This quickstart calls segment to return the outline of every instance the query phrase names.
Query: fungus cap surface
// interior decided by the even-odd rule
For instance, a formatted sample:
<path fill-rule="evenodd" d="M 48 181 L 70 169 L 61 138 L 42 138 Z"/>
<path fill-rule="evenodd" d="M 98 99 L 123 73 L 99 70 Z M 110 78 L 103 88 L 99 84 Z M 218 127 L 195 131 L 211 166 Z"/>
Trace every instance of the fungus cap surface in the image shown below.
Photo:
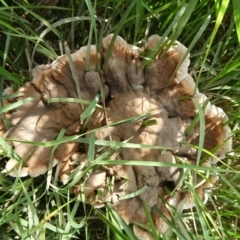
<path fill-rule="evenodd" d="M 101 49 L 98 53 L 95 45 L 91 46 L 87 57 L 88 47 L 83 47 L 72 55 L 73 66 L 77 79 L 75 79 L 68 58 L 64 55 L 59 57 L 51 65 L 40 65 L 35 68 L 32 82 L 25 87 L 23 99 L 33 96 L 33 100 L 23 105 L 14 111 L 8 113 L 13 126 L 3 135 L 9 139 L 39 142 L 53 141 L 57 138 L 60 131 L 64 128 L 66 135 L 74 135 L 82 133 L 84 124 L 81 119 L 81 115 L 88 105 L 80 104 L 76 101 L 56 102 L 48 102 L 53 98 L 61 98 L 76 99 L 80 96 L 83 100 L 92 101 L 101 90 L 101 103 L 105 108 L 96 107 L 86 127 L 85 132 L 94 132 L 97 140 L 136 144 L 131 147 L 122 147 L 111 153 L 111 148 L 105 147 L 97 155 L 105 154 L 112 161 L 112 165 L 100 166 L 93 170 L 90 175 L 82 176 L 81 180 L 73 190 L 77 195 L 82 190 L 85 195 L 86 201 L 96 207 L 103 207 L 106 202 L 110 202 L 128 224 L 133 221 L 149 225 L 143 205 L 144 201 L 153 219 L 154 224 L 159 232 L 165 232 L 169 226 L 154 208 L 158 208 L 170 221 L 171 215 L 167 205 L 189 209 L 195 205 L 194 199 L 190 192 L 181 191 L 182 177 L 185 172 L 185 168 L 180 168 L 174 165 L 184 162 L 193 165 L 197 164 L 197 149 L 194 145 L 198 146 L 200 135 L 204 134 L 203 149 L 214 152 L 220 158 L 224 158 L 226 154 L 231 148 L 231 129 L 224 124 L 228 119 L 223 110 L 207 102 L 207 97 L 198 91 L 192 78 L 188 73 L 189 59 L 188 49 L 177 41 L 170 47 L 165 47 L 148 66 L 142 67 L 144 53 L 157 47 L 161 39 L 158 35 L 151 36 L 143 49 L 128 44 L 125 40 L 118 36 L 112 45 L 113 35 L 109 35 L 102 40 Z M 78 141 L 66 142 L 59 145 L 52 155 L 53 147 L 36 147 L 30 144 L 12 141 L 16 153 L 23 158 L 26 165 L 18 171 L 18 162 L 11 158 L 6 165 L 6 171 L 10 171 L 10 175 L 30 176 L 35 177 L 46 172 L 50 161 L 55 165 L 61 162 L 60 179 L 66 184 L 69 180 L 70 174 L 74 171 L 78 171 L 76 176 L 80 176 L 89 164 L 87 157 L 88 145 L 82 145 Z M 196 181 L 196 192 L 201 199 L 205 199 L 206 192 L 218 180 L 215 172 L 204 178 L 197 176 Z M 204 133 L 200 129 L 202 123 L 198 121 L 192 124 L 198 113 L 196 102 L 203 107 L 205 129 Z M 151 233 L 135 225 L 134 230 L 137 236 L 143 239 L 153 239 Z M 122 160 L 146 161 L 146 166 L 138 165 L 122 165 L 118 162 Z M 203 166 L 210 166 L 216 163 L 218 158 L 210 157 L 202 153 L 204 160 Z M 3 123 L 0 121 L 0 130 L 4 131 Z M 154 166 L 147 164 L 152 161 L 157 162 Z M 114 183 L 110 188 L 109 184 L 110 180 Z M 91 135 L 86 133 L 87 138 Z"/>

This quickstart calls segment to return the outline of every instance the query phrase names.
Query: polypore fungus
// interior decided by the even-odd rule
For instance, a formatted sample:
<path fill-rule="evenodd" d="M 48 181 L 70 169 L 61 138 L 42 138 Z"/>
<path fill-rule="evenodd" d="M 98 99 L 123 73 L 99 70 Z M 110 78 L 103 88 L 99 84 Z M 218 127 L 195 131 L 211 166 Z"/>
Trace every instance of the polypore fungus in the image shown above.
<path fill-rule="evenodd" d="M 161 40 L 159 36 L 151 36 L 143 49 L 130 45 L 120 37 L 113 39 L 113 35 L 109 35 L 102 40 L 100 51 L 98 53 L 96 46 L 83 47 L 71 56 L 75 69 L 70 68 L 69 60 L 65 54 L 49 65 L 42 65 L 35 68 L 32 81 L 25 89 L 23 98 L 34 97 L 33 101 L 29 102 L 12 112 L 11 119 L 13 126 L 3 135 L 8 139 L 42 142 L 55 140 L 62 128 L 66 129 L 65 135 L 74 135 L 82 133 L 84 124 L 81 120 L 81 115 L 87 106 L 76 102 L 48 102 L 53 98 L 64 98 L 92 100 L 102 88 L 102 103 L 105 108 L 96 108 L 86 127 L 85 133 L 95 131 L 95 139 L 116 142 L 124 142 L 133 143 L 132 148 L 123 147 L 108 156 L 113 164 L 93 169 L 90 175 L 84 176 L 83 171 L 89 163 L 86 155 L 87 147 L 82 148 L 78 142 L 67 142 L 59 145 L 55 151 L 52 160 L 54 165 L 62 161 L 60 177 L 64 183 L 68 182 L 68 177 L 77 166 L 81 166 L 77 175 L 82 174 L 78 184 L 74 189 L 74 193 L 84 192 L 86 201 L 96 207 L 103 207 L 106 202 L 110 202 L 127 223 L 133 222 L 148 224 L 143 202 L 149 211 L 157 230 L 164 233 L 168 228 L 168 222 L 171 218 L 170 207 L 180 207 L 187 210 L 195 205 L 193 195 L 187 191 L 180 191 L 183 187 L 182 178 L 187 171 L 177 166 L 182 162 L 193 165 L 199 164 L 208 167 L 216 163 L 218 158 L 224 158 L 226 153 L 231 149 L 230 128 L 224 124 L 228 119 L 223 110 L 207 102 L 207 97 L 199 92 L 192 78 L 188 73 L 189 55 L 186 47 L 176 41 L 170 47 L 162 41 L 166 45 L 148 65 L 143 66 L 144 54 L 157 48 Z M 10 175 L 29 175 L 35 177 L 46 172 L 52 155 L 53 147 L 36 147 L 30 144 L 12 141 L 15 151 L 23 158 L 26 165 L 17 172 L 16 159 L 10 159 L 6 166 L 6 171 L 11 171 Z M 203 177 L 192 175 L 197 193 L 201 199 L 205 200 L 205 191 L 212 187 L 217 180 L 216 173 Z M 134 224 L 134 232 L 141 239 L 153 239 L 151 233 Z M 214 152 L 215 158 L 202 151 L 200 163 L 198 148 L 200 136 L 204 137 L 203 149 Z M 118 160 L 135 160 L 135 165 L 120 165 Z M 97 151 L 100 155 L 109 151 L 108 147 Z M 136 165 L 136 161 L 146 161 L 146 166 Z M 148 161 L 154 161 L 155 165 L 147 165 Z M 145 144 L 140 149 L 137 144 Z M 200 116 L 204 116 L 204 120 L 199 120 Z M 113 183 L 110 187 L 109 178 Z M 162 167 L 165 163 L 169 167 Z M 162 217 L 159 211 L 166 217 Z"/>

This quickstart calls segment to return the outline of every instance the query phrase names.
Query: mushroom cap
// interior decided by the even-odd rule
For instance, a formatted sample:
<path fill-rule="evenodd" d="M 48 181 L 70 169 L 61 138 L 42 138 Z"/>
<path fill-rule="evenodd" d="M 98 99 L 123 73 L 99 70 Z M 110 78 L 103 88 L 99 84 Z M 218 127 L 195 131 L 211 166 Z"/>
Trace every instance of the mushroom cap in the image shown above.
<path fill-rule="evenodd" d="M 188 49 L 179 42 L 174 42 L 170 47 L 167 39 L 162 41 L 161 37 L 155 35 L 150 37 L 143 49 L 130 45 L 120 36 L 109 35 L 102 39 L 101 49 L 98 53 L 96 46 L 83 47 L 71 55 L 73 66 L 66 55 L 60 56 L 51 65 L 40 65 L 34 69 L 32 82 L 25 87 L 22 99 L 32 97 L 32 100 L 11 113 L 11 120 L 14 126 L 5 133 L 5 137 L 11 140 L 17 154 L 23 159 L 27 165 L 18 170 L 19 162 L 11 158 L 6 165 L 6 171 L 11 171 L 10 175 L 30 176 L 35 177 L 46 172 L 50 161 L 54 165 L 61 163 L 60 179 L 65 183 L 69 182 L 73 171 L 80 180 L 73 190 L 77 194 L 84 192 L 86 201 L 96 207 L 103 207 L 106 202 L 110 202 L 127 223 L 136 222 L 148 225 L 148 220 L 143 206 L 145 202 L 158 232 L 166 232 L 168 228 L 167 222 L 155 211 L 156 207 L 165 215 L 166 219 L 172 220 L 169 206 L 177 208 L 188 209 L 194 206 L 195 202 L 191 193 L 182 190 L 183 184 L 181 180 L 187 170 L 176 166 L 182 161 L 195 166 L 197 159 L 197 148 L 201 134 L 205 134 L 203 148 L 216 154 L 216 159 L 203 152 L 201 156 L 204 161 L 201 165 L 209 167 L 227 154 L 231 149 L 231 129 L 225 124 L 228 119 L 224 111 L 208 102 L 206 96 L 200 93 L 188 71 L 188 67 L 190 63 Z M 89 174 L 84 175 L 84 171 L 88 165 L 87 152 L 88 146 L 80 147 L 78 142 L 71 141 L 60 144 L 57 148 L 31 145 L 24 142 L 18 142 L 13 139 L 35 142 L 43 142 L 56 140 L 61 130 L 65 129 L 65 135 L 76 135 L 84 128 L 81 116 L 87 106 L 74 101 L 48 102 L 53 98 L 85 99 L 90 102 L 101 91 L 103 97 L 102 102 L 105 108 L 96 108 L 87 125 L 87 132 L 94 131 L 97 140 L 121 142 L 126 141 L 134 147 L 123 147 L 112 153 L 109 148 L 100 149 L 98 154 L 107 154 L 113 165 L 95 167 Z M 196 192 L 202 200 L 206 199 L 206 190 L 212 187 L 218 178 L 216 173 L 203 178 L 196 176 Z M 163 45 L 161 50 L 147 67 L 142 65 L 144 53 L 150 50 L 158 50 L 160 40 Z M 153 239 L 153 234 L 134 224 L 134 233 L 142 239 Z M 197 121 L 198 113 L 196 102 L 202 106 L 203 110 L 205 128 L 203 133 L 201 126 L 202 122 Z M 145 161 L 147 165 L 120 165 L 119 160 L 126 160 Z M 155 166 L 148 165 L 148 161 L 156 161 Z"/>

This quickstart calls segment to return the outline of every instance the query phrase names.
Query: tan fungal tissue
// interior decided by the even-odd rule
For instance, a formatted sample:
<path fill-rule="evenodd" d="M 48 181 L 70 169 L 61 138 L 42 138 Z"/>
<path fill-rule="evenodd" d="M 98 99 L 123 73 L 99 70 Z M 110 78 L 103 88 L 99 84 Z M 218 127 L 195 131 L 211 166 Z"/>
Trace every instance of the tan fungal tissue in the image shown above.
<path fill-rule="evenodd" d="M 168 220 L 171 221 L 173 208 L 189 209 L 195 206 L 193 194 L 184 187 L 184 182 L 192 178 L 193 187 L 200 198 L 205 201 L 209 189 L 213 187 L 218 178 L 215 172 L 202 172 L 203 177 L 187 168 L 178 167 L 183 163 L 192 166 L 197 165 L 198 148 L 200 136 L 204 137 L 203 148 L 199 165 L 209 167 L 216 164 L 218 159 L 222 159 L 231 149 L 231 129 L 224 123 L 229 119 L 222 109 L 211 104 L 205 95 L 199 92 L 187 70 L 190 62 L 186 47 L 177 41 L 171 46 L 166 44 L 154 59 L 144 66 L 145 57 L 148 52 L 155 50 L 162 37 L 155 35 L 150 37 L 143 48 L 130 45 L 125 40 L 118 36 L 113 41 L 113 35 L 109 35 L 102 39 L 98 53 L 95 45 L 83 47 L 71 55 L 74 66 L 74 75 L 70 66 L 68 57 L 64 55 L 59 57 L 49 65 L 41 65 L 34 68 L 32 81 L 18 91 L 24 93 L 17 101 L 34 96 L 34 100 L 6 113 L 7 119 L 12 123 L 12 127 L 6 130 L 1 118 L 0 132 L 8 141 L 25 163 L 19 170 L 18 163 L 15 159 L 10 159 L 7 163 L 5 169 L 11 176 L 27 176 L 36 177 L 47 172 L 51 156 L 54 165 L 61 164 L 59 176 L 63 183 L 68 183 L 70 174 L 74 171 L 78 171 L 75 177 L 79 177 L 91 162 L 87 157 L 89 145 L 74 141 L 66 142 L 59 145 L 52 155 L 52 147 L 37 146 L 13 140 L 41 142 L 47 142 L 57 139 L 61 129 L 65 129 L 65 136 L 80 135 L 89 139 L 94 131 L 96 140 L 131 143 L 133 147 L 120 147 L 116 151 L 111 147 L 96 145 L 96 157 L 106 154 L 105 160 L 111 160 L 113 165 L 96 165 L 87 175 L 83 175 L 73 190 L 76 194 L 83 191 L 87 202 L 98 208 L 103 207 L 106 202 L 110 202 L 127 223 L 134 223 L 134 232 L 141 240 L 154 239 L 151 233 L 140 227 L 135 223 L 149 224 L 143 205 L 147 206 L 157 230 L 163 233 L 168 229 Z M 88 104 L 70 101 L 64 102 L 48 102 L 53 98 L 67 98 L 91 101 L 101 92 L 100 100 L 87 124 L 81 120 L 81 114 L 87 109 Z M 159 166 L 125 165 L 120 165 L 119 160 L 144 161 L 159 162 Z M 139 148 L 137 144 L 152 145 L 156 147 L 149 147 Z M 3 94 L 8 95 L 12 90 L 7 88 Z M 212 151 L 216 157 L 210 156 L 206 151 Z M 169 167 L 162 167 L 166 162 Z M 204 121 L 199 117 L 204 115 Z M 126 118 L 133 120 L 125 122 Z M 11 104 L 10 100 L 4 104 Z M 201 108 L 201 114 L 197 113 Z M 113 163 L 117 160 L 118 164 Z"/>

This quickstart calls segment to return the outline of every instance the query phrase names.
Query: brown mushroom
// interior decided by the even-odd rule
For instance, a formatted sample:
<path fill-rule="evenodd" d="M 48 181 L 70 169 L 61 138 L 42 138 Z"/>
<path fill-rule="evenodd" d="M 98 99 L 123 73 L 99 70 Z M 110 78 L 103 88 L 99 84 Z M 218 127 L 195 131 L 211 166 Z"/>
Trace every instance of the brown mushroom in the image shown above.
<path fill-rule="evenodd" d="M 194 198 L 190 192 L 181 191 L 181 179 L 185 170 L 174 165 L 181 160 L 193 165 L 197 164 L 197 148 L 202 130 L 200 130 L 202 122 L 198 121 L 192 126 L 193 120 L 197 120 L 198 109 L 195 102 L 201 105 L 204 118 L 205 127 L 203 148 L 209 151 L 213 151 L 218 158 L 224 158 L 226 154 L 231 148 L 231 129 L 224 124 L 228 119 L 223 110 L 206 102 L 207 97 L 198 91 L 192 78 L 188 73 L 189 55 L 186 48 L 178 42 L 168 48 L 164 48 L 147 67 L 142 66 L 144 52 L 157 47 L 161 38 L 153 35 L 148 41 L 143 49 L 130 45 L 120 37 L 116 38 L 112 47 L 113 35 L 109 35 L 103 39 L 101 53 L 96 53 L 96 47 L 91 45 L 89 70 L 85 72 L 87 48 L 83 47 L 72 56 L 83 99 L 92 100 L 100 88 L 100 83 L 105 84 L 105 94 L 109 99 L 103 103 L 107 109 L 97 108 L 87 126 L 87 132 L 96 129 L 96 139 L 121 142 L 126 140 L 130 143 L 165 147 L 163 152 L 160 148 L 121 148 L 113 154 L 109 155 L 113 164 L 109 166 L 101 166 L 92 170 L 91 175 L 83 176 L 73 191 L 77 194 L 84 192 L 86 201 L 96 207 L 103 207 L 105 202 L 111 202 L 115 208 L 127 223 L 136 222 L 149 225 L 143 205 L 144 201 L 151 215 L 156 228 L 160 232 L 165 232 L 168 228 L 167 222 L 154 209 L 159 209 L 167 219 L 171 220 L 171 215 L 168 206 L 185 209 L 195 206 Z M 24 105 L 12 113 L 12 122 L 14 126 L 5 134 L 6 138 L 40 142 L 54 140 L 62 128 L 66 128 L 66 135 L 78 134 L 82 128 L 80 117 L 83 110 L 78 103 L 47 103 L 51 97 L 78 98 L 77 87 L 71 72 L 68 61 L 66 56 L 62 56 L 50 65 L 39 66 L 35 69 L 33 81 L 25 90 L 24 97 L 35 96 L 33 101 Z M 69 181 L 68 177 L 77 166 L 81 166 L 76 177 L 88 166 L 86 151 L 77 151 L 79 145 L 75 142 L 61 144 L 54 153 L 54 163 L 62 161 L 60 177 L 65 184 Z M 16 151 L 25 161 L 27 165 L 21 175 L 29 173 L 32 177 L 46 172 L 51 155 L 52 148 L 37 147 L 23 143 L 12 142 Z M 205 191 L 212 187 L 217 180 L 217 174 L 203 177 L 193 176 L 195 180 L 196 192 L 203 201 L 205 198 Z M 133 166 L 114 164 L 114 160 L 127 160 L 146 161 L 146 166 Z M 151 233 L 134 224 L 134 232 L 141 239 L 153 239 Z M 209 157 L 204 151 L 200 157 L 204 159 L 203 166 L 210 166 L 216 163 L 217 158 Z M 114 123 L 133 118 L 146 113 L 146 118 L 114 125 Z M 6 166 L 7 170 L 13 168 L 17 161 L 10 159 Z M 156 161 L 160 166 L 147 166 L 147 161 Z M 167 163 L 171 167 L 162 167 L 161 163 Z M 109 179 L 113 180 L 113 186 L 108 185 Z M 100 69 L 95 68 L 100 65 Z M 177 190 L 173 191 L 178 186 Z"/>
<path fill-rule="evenodd" d="M 66 128 L 66 135 L 72 135 L 80 132 L 82 125 L 80 119 L 80 115 L 87 106 L 72 102 L 59 102 L 47 103 L 52 98 L 78 98 L 76 84 L 73 78 L 66 55 L 60 57 L 50 65 L 40 65 L 35 68 L 33 74 L 33 79 L 30 85 L 26 87 L 23 98 L 33 97 L 32 101 L 25 104 L 12 113 L 12 123 L 15 125 L 5 133 L 5 137 L 10 139 L 39 142 L 43 142 L 55 140 L 62 128 Z M 71 56 L 72 58 L 77 75 L 82 95 L 81 98 L 85 100 L 92 100 L 100 89 L 100 78 L 98 72 L 95 71 L 96 63 L 100 64 L 102 58 L 96 53 L 96 49 L 93 45 L 90 52 L 89 72 L 85 71 L 86 64 L 85 63 L 87 50 L 85 46 Z M 21 169 L 20 176 L 28 174 L 33 177 L 35 177 L 46 172 L 51 157 L 52 147 L 35 147 L 34 145 L 12 141 L 15 150 L 25 161 L 28 166 Z M 59 161 L 67 160 L 78 148 L 78 143 L 70 142 L 69 143 L 61 144 L 55 152 L 52 160 L 54 165 Z M 12 170 L 17 163 L 16 159 L 10 159 L 6 166 L 7 171 Z M 16 170 L 11 172 L 11 175 L 17 175 Z"/>

